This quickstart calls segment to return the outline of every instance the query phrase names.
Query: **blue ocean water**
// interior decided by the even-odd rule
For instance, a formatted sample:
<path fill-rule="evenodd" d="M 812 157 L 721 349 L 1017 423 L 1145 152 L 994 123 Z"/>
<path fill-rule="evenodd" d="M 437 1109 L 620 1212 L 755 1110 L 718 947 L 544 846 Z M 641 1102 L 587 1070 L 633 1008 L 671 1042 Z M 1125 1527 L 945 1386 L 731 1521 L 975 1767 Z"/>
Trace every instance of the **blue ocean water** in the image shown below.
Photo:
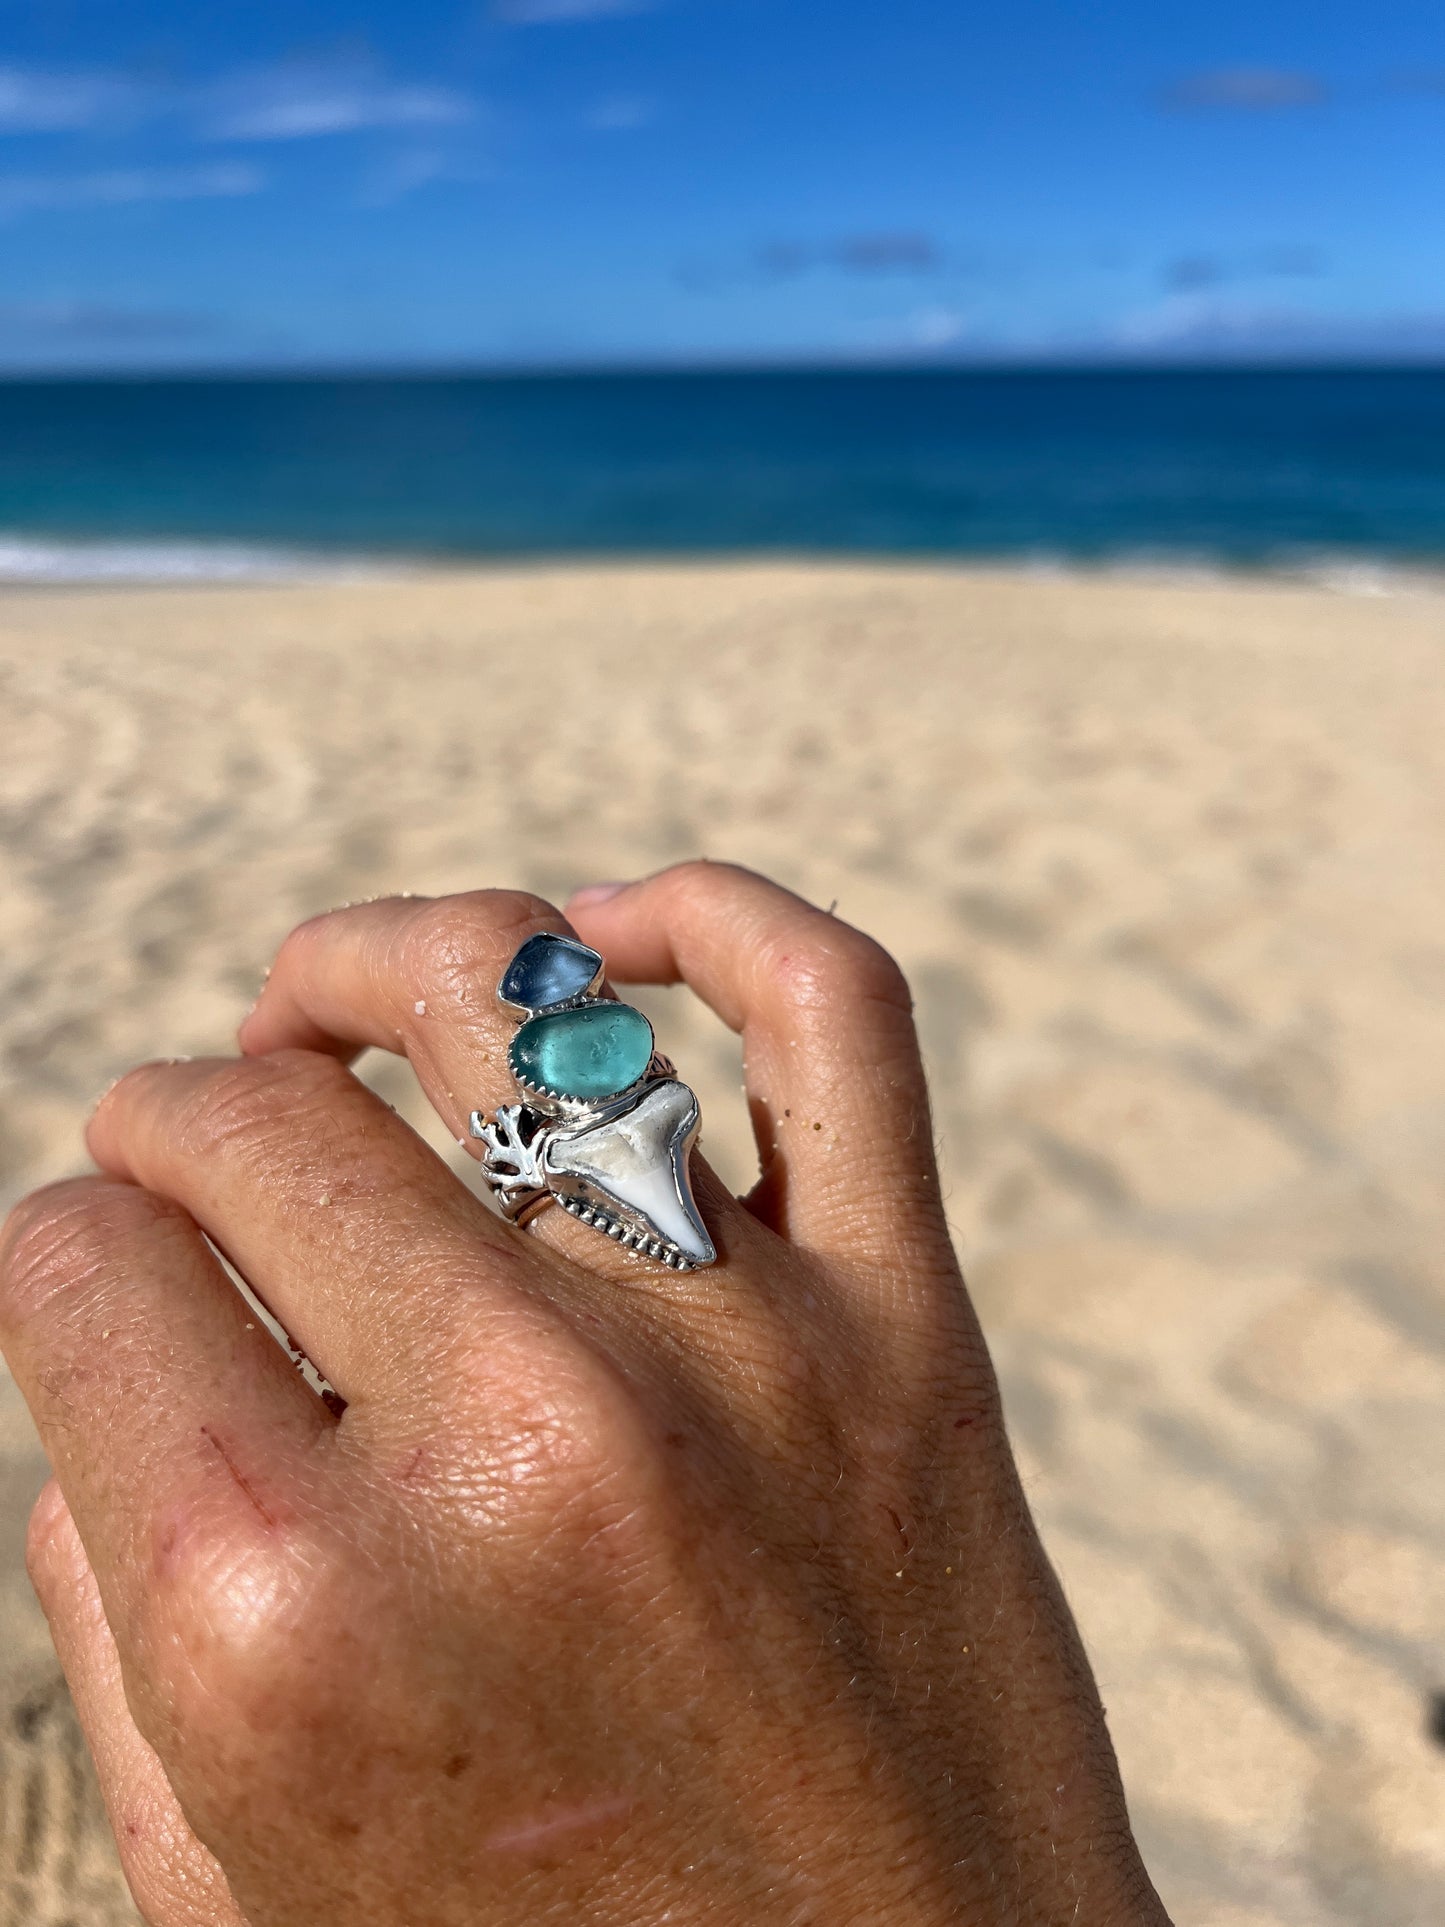
<path fill-rule="evenodd" d="M 270 552 L 448 558 L 754 552 L 1098 561 L 1152 559 L 1251 567 L 1345 558 L 1434 566 L 1445 559 L 1445 370 L 866 371 L 654 373 L 500 377 L 173 379 L 0 382 L 0 574 L 246 573 Z"/>

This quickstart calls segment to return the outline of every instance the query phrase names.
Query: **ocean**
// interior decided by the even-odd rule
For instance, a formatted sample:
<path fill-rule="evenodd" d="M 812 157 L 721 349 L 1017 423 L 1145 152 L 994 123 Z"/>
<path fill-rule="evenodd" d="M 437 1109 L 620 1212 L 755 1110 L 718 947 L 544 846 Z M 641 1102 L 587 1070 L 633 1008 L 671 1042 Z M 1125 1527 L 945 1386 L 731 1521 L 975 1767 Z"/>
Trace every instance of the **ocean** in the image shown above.
<path fill-rule="evenodd" d="M 412 560 L 761 554 L 998 560 L 1028 563 L 1340 571 L 1360 578 L 1445 565 L 1445 370 L 954 370 L 714 372 L 445 377 L 32 380 L 0 383 L 0 579 L 244 578 Z"/>

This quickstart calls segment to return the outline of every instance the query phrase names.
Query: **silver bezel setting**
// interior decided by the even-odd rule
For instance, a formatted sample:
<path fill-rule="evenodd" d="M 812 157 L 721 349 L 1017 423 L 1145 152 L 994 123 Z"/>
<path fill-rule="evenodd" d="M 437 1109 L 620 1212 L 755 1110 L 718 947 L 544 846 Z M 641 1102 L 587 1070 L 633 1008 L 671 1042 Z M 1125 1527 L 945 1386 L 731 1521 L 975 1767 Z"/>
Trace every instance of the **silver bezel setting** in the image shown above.
<path fill-rule="evenodd" d="M 640 1076 L 622 1090 L 594 1100 L 578 1098 L 531 1081 L 518 1070 L 514 1057 L 516 1035 L 509 1044 L 507 1055 L 508 1067 L 518 1088 L 530 1102 L 552 1106 L 568 1116 L 583 1117 L 611 1106 L 634 1094 L 640 1093 L 653 1074 L 652 1067 L 657 1058 L 655 1034 L 644 1013 L 636 1012 L 647 1024 L 653 1047 L 647 1067 Z M 576 1010 L 616 1006 L 616 1000 L 587 994 L 570 999 L 566 1002 L 526 1012 L 523 1024 L 537 1017 L 563 1014 Z"/>
<path fill-rule="evenodd" d="M 654 1043 L 646 1070 L 632 1085 L 603 1099 L 588 1100 L 532 1083 L 518 1071 L 509 1044 L 507 1059 L 521 1101 L 470 1115 L 470 1134 L 482 1144 L 481 1173 L 502 1215 L 520 1226 L 554 1202 L 625 1249 L 680 1273 L 713 1263 L 718 1255 L 692 1197 L 688 1163 L 699 1125 L 696 1096 L 677 1078 L 671 1061 L 657 1049 L 650 1021 L 641 1013 Z M 551 939 L 597 961 L 589 983 L 564 998 L 534 1005 L 498 993 L 499 1002 L 521 1025 L 537 1017 L 617 1002 L 603 992 L 603 963 L 599 954 L 569 938 Z M 523 944 L 502 977 L 506 985 L 525 950 L 546 937 Z M 572 1166 L 550 1167 L 549 1154 L 561 1160 L 573 1153 Z"/>

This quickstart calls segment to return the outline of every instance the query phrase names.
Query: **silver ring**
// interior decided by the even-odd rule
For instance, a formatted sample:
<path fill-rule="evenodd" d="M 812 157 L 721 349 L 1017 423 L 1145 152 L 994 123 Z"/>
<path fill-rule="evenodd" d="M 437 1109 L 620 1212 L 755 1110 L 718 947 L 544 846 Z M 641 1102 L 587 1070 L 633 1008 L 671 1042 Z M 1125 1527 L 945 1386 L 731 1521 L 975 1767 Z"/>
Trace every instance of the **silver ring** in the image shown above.
<path fill-rule="evenodd" d="M 714 1263 L 718 1253 L 697 1211 L 688 1162 L 701 1125 L 697 1097 L 656 1049 L 650 1021 L 634 1007 L 597 995 L 605 969 L 602 955 L 572 939 L 541 933 L 526 940 L 512 957 L 498 986 L 498 1001 L 520 1020 L 507 1057 L 521 1100 L 490 1113 L 472 1111 L 469 1132 L 482 1143 L 481 1171 L 504 1217 L 522 1225 L 552 1202 L 625 1247 L 682 1272 Z"/>

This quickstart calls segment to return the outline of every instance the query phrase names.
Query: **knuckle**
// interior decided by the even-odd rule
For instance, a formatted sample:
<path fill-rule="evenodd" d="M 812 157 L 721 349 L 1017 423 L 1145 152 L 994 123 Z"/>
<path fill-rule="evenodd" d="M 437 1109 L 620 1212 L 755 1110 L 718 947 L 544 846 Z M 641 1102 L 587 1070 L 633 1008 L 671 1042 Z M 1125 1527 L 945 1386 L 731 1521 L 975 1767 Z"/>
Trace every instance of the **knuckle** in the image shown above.
<path fill-rule="evenodd" d="M 755 880 L 755 874 L 743 866 L 704 857 L 693 857 L 681 861 L 660 872 L 652 880 L 654 884 L 663 883 L 672 891 L 684 897 L 697 897 L 715 893 L 721 888 L 727 889 L 739 884 Z"/>
<path fill-rule="evenodd" d="M 575 1575 L 577 1558 L 589 1547 L 617 1548 L 624 1523 L 635 1529 L 650 1511 L 649 1498 L 657 1473 L 657 1460 L 645 1415 L 626 1385 L 596 1361 L 552 1356 L 519 1360 L 507 1374 L 505 1393 L 485 1399 L 486 1416 L 474 1447 L 488 1494 L 486 1505 L 498 1550 L 513 1545 L 533 1576 L 549 1571 L 554 1562 L 538 1558 L 548 1547 L 565 1556 L 564 1568 Z"/>
<path fill-rule="evenodd" d="M 341 1061 L 319 1052 L 289 1050 L 262 1057 L 227 1060 L 182 1096 L 171 1112 L 178 1138 L 186 1150 L 204 1155 L 272 1138 L 279 1122 L 331 1102 L 351 1076 Z"/>
<path fill-rule="evenodd" d="M 602 1400 L 576 1386 L 553 1385 L 530 1405 L 511 1414 L 494 1441 L 493 1462 L 503 1483 L 515 1494 L 536 1503 L 547 1516 L 563 1502 L 596 1486 L 600 1473 L 614 1461 L 624 1427 L 617 1412 L 606 1408 Z"/>
<path fill-rule="evenodd" d="M 774 970 L 791 1002 L 801 1008 L 834 1015 L 839 1004 L 880 1006 L 910 1019 L 912 1014 L 912 996 L 904 973 L 889 952 L 874 939 L 848 925 L 829 918 L 826 927 L 792 940 L 784 937 L 774 945 Z"/>
<path fill-rule="evenodd" d="M 911 1016 L 912 998 L 905 976 L 891 954 L 872 937 L 839 919 L 792 898 L 790 911 L 779 912 L 769 948 L 775 977 L 800 1003 L 833 1003 L 840 994 L 884 1004 Z M 670 889 L 684 900 L 730 898 L 739 890 L 757 888 L 759 875 L 741 866 L 698 857 L 679 864 L 663 874 Z"/>
<path fill-rule="evenodd" d="M 340 905 L 312 915 L 292 927 L 280 943 L 265 977 L 263 999 L 272 985 L 278 983 L 305 983 L 319 966 L 324 972 L 329 956 L 339 939 L 344 941 L 350 922 L 359 909 L 373 910 L 384 907 L 387 900 L 377 899 L 362 906 Z M 404 900 L 394 899 L 399 908 Z"/>
<path fill-rule="evenodd" d="M 479 980 L 489 1003 L 503 950 L 510 952 L 525 934 L 562 922 L 559 913 L 543 899 L 525 891 L 492 889 L 457 894 L 432 901 L 420 908 L 403 933 L 401 962 L 408 975 L 434 989 L 468 1003 L 475 1002 Z"/>
<path fill-rule="evenodd" d="M 248 1747 L 309 1722 L 336 1689 L 336 1659 L 352 1637 L 354 1587 L 340 1557 L 314 1543 L 267 1543 L 237 1535 L 221 1534 L 207 1539 L 169 1569 L 167 1583 L 142 1602 L 138 1638 L 165 1679 L 171 1721 L 179 1737 L 210 1746 L 234 1734 Z"/>
<path fill-rule="evenodd" d="M 760 883 L 766 885 L 766 879 L 744 865 L 698 856 L 678 862 L 646 880 L 646 889 L 658 892 L 672 916 L 710 921 L 719 915 L 745 910 Z M 801 914 L 807 915 L 805 906 L 798 904 Z"/>
<path fill-rule="evenodd" d="M 31 1194 L 13 1209 L 0 1235 L 0 1312 L 12 1326 L 43 1313 L 94 1283 L 111 1262 L 117 1242 L 149 1226 L 182 1218 L 179 1207 L 149 1192 L 102 1178 L 66 1180 Z"/>
<path fill-rule="evenodd" d="M 572 1387 L 559 1394 L 554 1390 L 543 1405 L 515 1416 L 496 1441 L 494 1461 L 506 1485 L 549 1517 L 573 1499 L 596 1489 L 621 1456 L 623 1425 L 595 1399 L 579 1397 Z"/>

